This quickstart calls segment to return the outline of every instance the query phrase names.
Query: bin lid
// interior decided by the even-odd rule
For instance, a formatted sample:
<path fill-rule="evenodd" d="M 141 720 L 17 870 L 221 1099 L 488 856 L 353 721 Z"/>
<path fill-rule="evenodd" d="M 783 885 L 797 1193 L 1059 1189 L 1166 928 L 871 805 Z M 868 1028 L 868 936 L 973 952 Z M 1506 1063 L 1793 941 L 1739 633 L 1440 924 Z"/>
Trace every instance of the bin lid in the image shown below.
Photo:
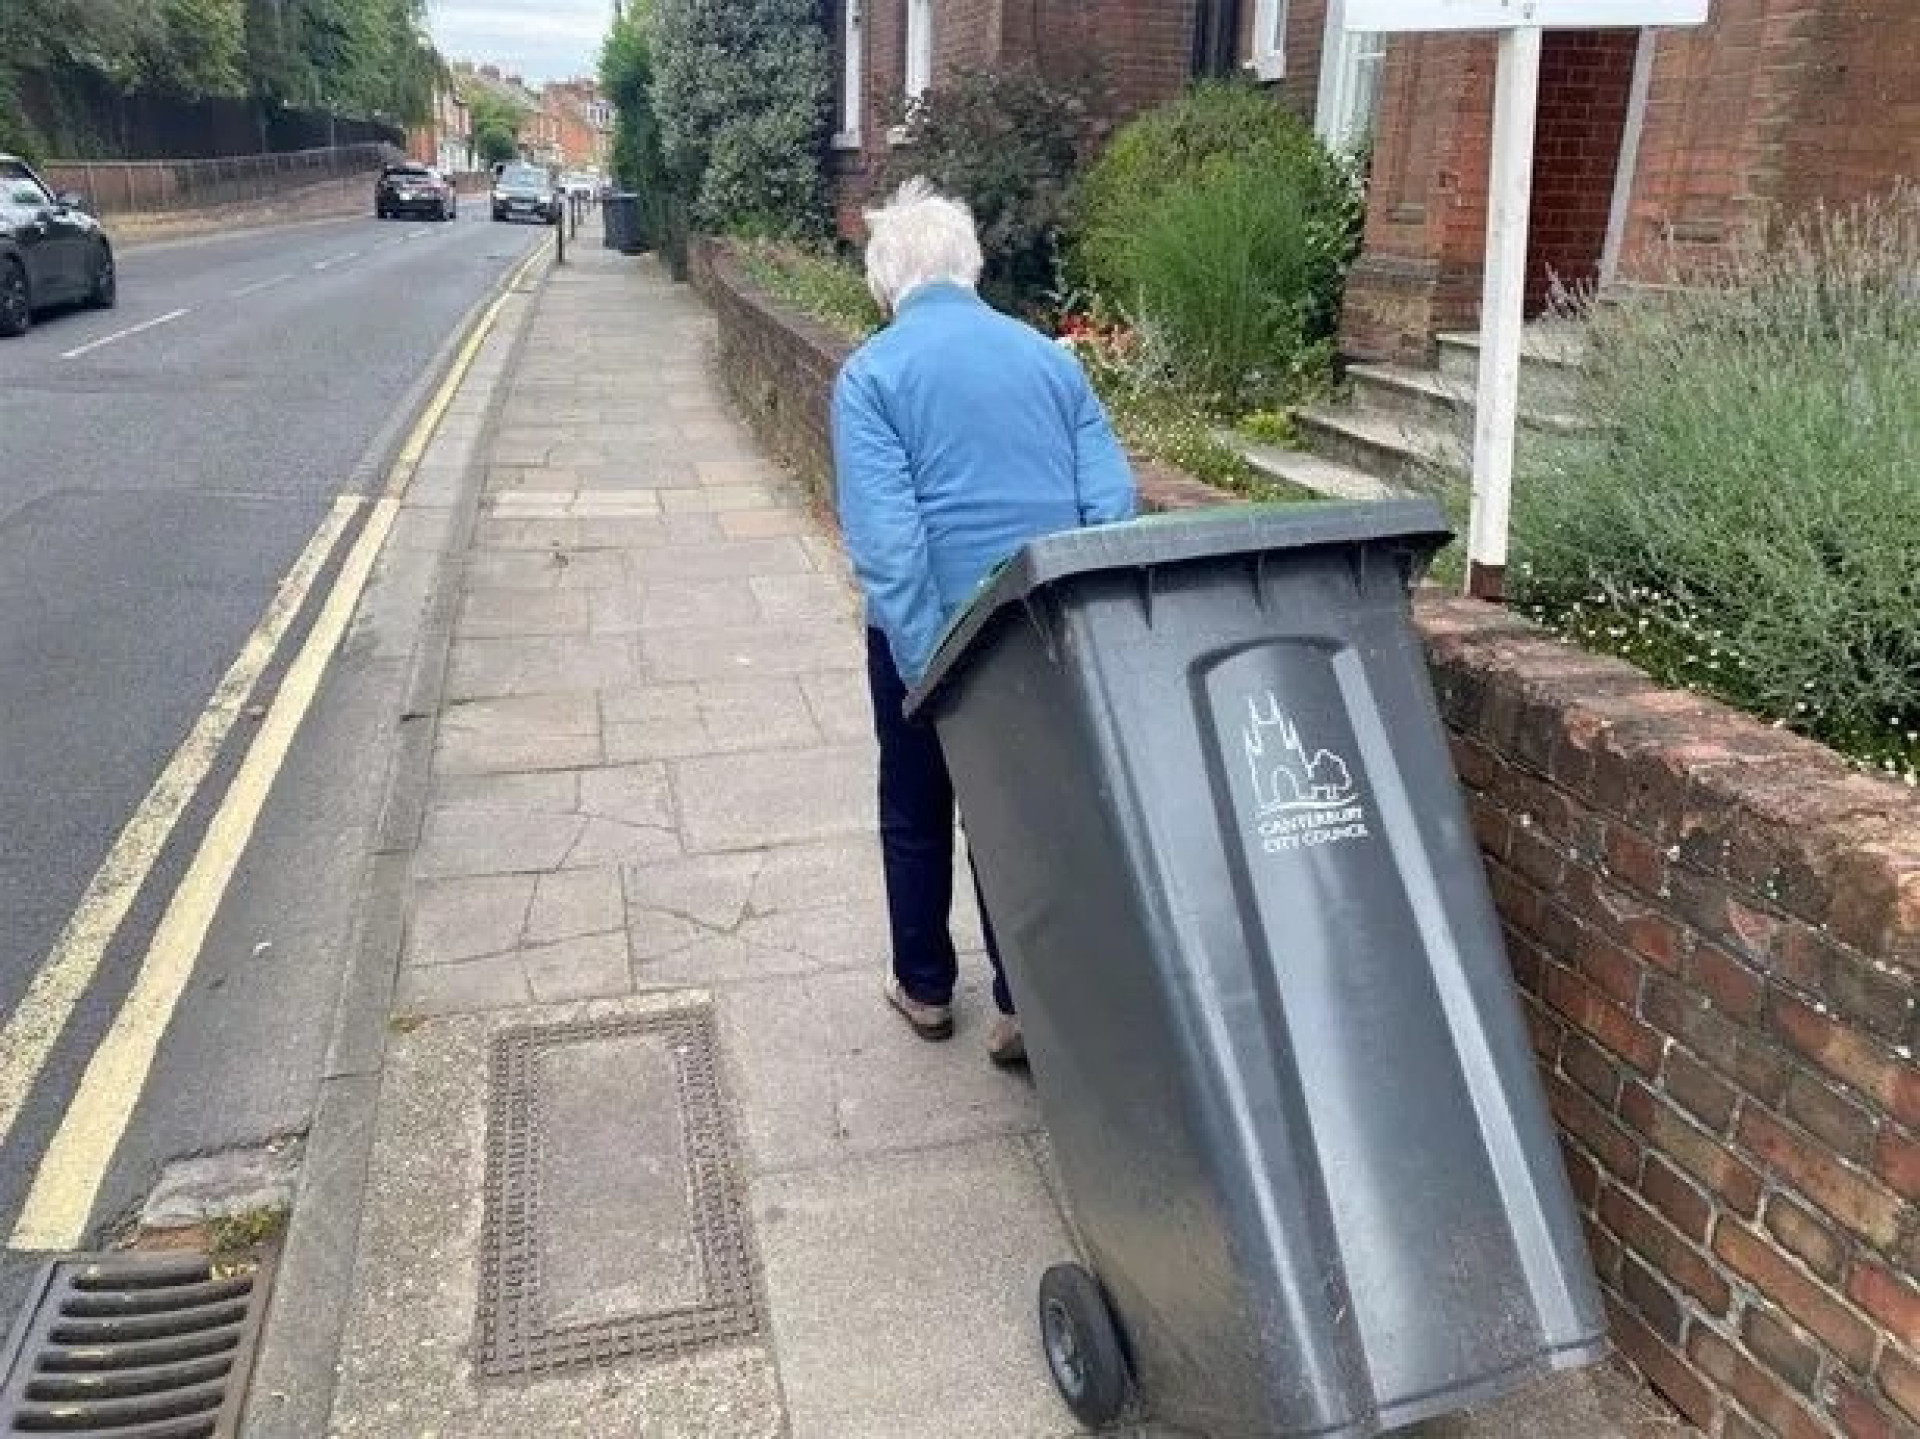
<path fill-rule="evenodd" d="M 978 635 L 1001 609 L 1024 602 L 1041 590 L 1082 575 L 1121 570 L 1141 570 L 1235 556 L 1407 541 L 1435 550 L 1449 541 L 1453 533 L 1439 505 L 1431 499 L 1410 498 L 1358 503 L 1293 503 L 1232 505 L 1149 516 L 1126 522 L 1068 531 L 1032 540 L 986 578 L 970 603 L 949 624 L 924 677 L 908 697 L 906 713 L 919 713 L 964 657 Z"/>

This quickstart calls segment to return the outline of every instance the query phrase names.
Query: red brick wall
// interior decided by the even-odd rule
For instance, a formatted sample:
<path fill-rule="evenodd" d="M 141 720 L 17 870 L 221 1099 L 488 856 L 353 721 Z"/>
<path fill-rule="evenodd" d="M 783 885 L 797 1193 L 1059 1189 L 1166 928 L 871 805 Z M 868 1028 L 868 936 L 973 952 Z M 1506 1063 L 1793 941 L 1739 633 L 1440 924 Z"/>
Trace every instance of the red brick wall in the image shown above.
<path fill-rule="evenodd" d="M 1483 35 L 1396 36 L 1389 42 L 1383 77 L 1363 252 L 1349 279 L 1340 346 L 1360 357 L 1424 360 L 1435 332 L 1473 326 L 1479 309 L 1496 41 Z"/>
<path fill-rule="evenodd" d="M 994 67 L 1000 63 L 1002 54 L 1002 0 L 937 0 L 933 7 L 934 25 L 934 74 L 937 81 L 968 71 Z"/>
<path fill-rule="evenodd" d="M 1571 652 L 1502 612 L 1462 600 L 1436 600 L 1421 609 L 1437 688 L 1492 881 L 1620 1347 L 1691 1421 L 1714 1435 L 1891 1439 L 1920 1429 L 1920 1070 L 1913 1057 L 1920 1035 L 1920 805 L 1904 788 L 1854 774 L 1826 750 L 1691 697 L 1658 690 L 1627 666 Z"/>
<path fill-rule="evenodd" d="M 934 83 L 972 70 L 1032 64 L 1056 79 L 1090 78 L 1099 84 L 1108 118 L 1125 119 L 1179 93 L 1189 80 L 1196 0 L 944 0 L 934 7 Z M 834 192 L 841 233 L 850 240 L 858 236 L 857 214 L 885 157 L 886 131 L 898 112 L 904 82 L 905 0 L 865 0 L 866 98 L 862 152 L 834 159 Z"/>
<path fill-rule="evenodd" d="M 1596 282 L 1608 225 L 1638 41 L 1636 30 L 1548 32 L 1543 44 L 1526 293 L 1528 314 L 1538 313 L 1547 302 L 1553 280 L 1573 289 Z"/>
<path fill-rule="evenodd" d="M 1327 12 L 1328 0 L 1293 0 L 1287 9 L 1285 45 L 1285 75 L 1268 87 L 1283 103 L 1311 124 L 1315 115 Z M 1250 63 L 1253 51 L 1253 33 L 1257 7 L 1254 0 L 1241 0 L 1239 54 L 1243 63 Z"/>
<path fill-rule="evenodd" d="M 1190 80 L 1197 0 L 1007 0 L 1006 34 L 1009 58 L 1036 55 L 1045 72 L 1063 77 L 1091 68 L 1106 90 L 1106 113 L 1115 120 L 1130 117 L 1178 94 Z"/>
<path fill-rule="evenodd" d="M 1630 278 L 1666 279 L 1674 263 L 1710 262 L 1727 245 L 1765 233 L 1769 226 L 1821 200 L 1843 204 L 1887 188 L 1896 176 L 1920 174 L 1920 8 L 1906 0 L 1715 0 L 1709 24 L 1696 30 L 1663 32 L 1659 41 L 1623 269 Z"/>
<path fill-rule="evenodd" d="M 1920 176 L 1920 5 L 1911 0 L 1853 0 L 1831 6 L 1813 23 L 1807 44 L 1808 65 L 1797 75 L 1783 180 L 1777 202 L 1791 213 L 1818 201 L 1843 204 L 1887 189 L 1892 176 Z"/>

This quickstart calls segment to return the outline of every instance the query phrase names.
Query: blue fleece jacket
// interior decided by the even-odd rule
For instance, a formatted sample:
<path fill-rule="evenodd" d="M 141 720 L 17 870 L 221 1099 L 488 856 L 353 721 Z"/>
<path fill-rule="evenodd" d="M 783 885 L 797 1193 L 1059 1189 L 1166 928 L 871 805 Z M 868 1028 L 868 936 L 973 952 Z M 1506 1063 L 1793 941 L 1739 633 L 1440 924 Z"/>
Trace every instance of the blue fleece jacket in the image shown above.
<path fill-rule="evenodd" d="M 910 291 L 892 322 L 849 357 L 835 385 L 832 417 L 839 515 L 856 574 L 866 594 L 868 622 L 885 634 L 902 677 L 910 687 L 922 678 L 945 627 L 993 570 L 1033 537 L 1128 518 L 1135 512 L 1135 488 L 1128 462 L 1080 365 L 1070 353 L 1025 324 L 998 313 L 963 286 L 936 283 Z"/>

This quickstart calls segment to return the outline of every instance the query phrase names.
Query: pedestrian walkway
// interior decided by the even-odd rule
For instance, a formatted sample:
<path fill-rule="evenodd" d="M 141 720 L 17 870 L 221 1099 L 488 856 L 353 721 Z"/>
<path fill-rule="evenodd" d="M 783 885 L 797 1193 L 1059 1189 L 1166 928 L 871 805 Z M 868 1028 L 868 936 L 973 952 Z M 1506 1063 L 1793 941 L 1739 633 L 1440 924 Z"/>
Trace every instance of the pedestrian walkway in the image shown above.
<path fill-rule="evenodd" d="M 1030 1080 L 991 1069 L 980 1047 L 991 1011 L 975 918 L 964 914 L 960 1035 L 945 1046 L 920 1043 L 880 1003 L 886 930 L 872 812 L 873 760 L 857 605 L 832 532 L 728 412 L 712 369 L 713 331 L 700 301 L 646 263 L 583 247 L 548 277 L 472 464 L 480 498 L 457 570 L 457 605 L 417 850 L 330 1433 L 357 1436 L 781 1436 L 816 1439 L 1062 1439 L 1077 1430 L 1052 1390 L 1034 1338 L 1033 1288 L 1044 1267 L 1072 1254 Z M 1565 1381 L 1489 1417 L 1428 1427 L 1431 1436 L 1522 1434 L 1582 1439 L 1667 1432 L 1616 1374 Z"/>

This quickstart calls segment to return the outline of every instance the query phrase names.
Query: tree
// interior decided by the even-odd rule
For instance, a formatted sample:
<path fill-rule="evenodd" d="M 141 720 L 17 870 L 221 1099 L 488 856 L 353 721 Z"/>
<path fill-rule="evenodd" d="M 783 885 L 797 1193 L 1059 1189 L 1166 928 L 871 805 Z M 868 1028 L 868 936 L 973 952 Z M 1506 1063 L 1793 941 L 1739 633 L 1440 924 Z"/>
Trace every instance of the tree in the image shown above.
<path fill-rule="evenodd" d="M 476 83 L 467 95 L 471 127 L 471 142 L 481 159 L 489 165 L 514 159 L 519 153 L 519 137 L 529 112 L 501 93 Z"/>
<path fill-rule="evenodd" d="M 653 75 L 652 96 L 666 168 L 676 192 L 692 200 L 693 220 L 713 229 L 802 234 L 822 232 L 827 215 L 823 160 L 830 119 L 830 52 L 817 0 L 654 0 L 651 30 Z"/>
<path fill-rule="evenodd" d="M 618 182 L 639 197 L 643 243 L 660 246 L 666 229 L 669 184 L 652 97 L 654 77 L 653 49 L 650 35 L 651 11 L 645 4 L 635 4 L 616 20 L 602 47 L 599 66 L 602 83 L 617 114 L 611 166 Z"/>
<path fill-rule="evenodd" d="M 406 124 L 430 116 L 436 87 L 445 82 L 445 67 L 425 33 L 426 0 L 0 0 L 0 141 L 11 144 L 33 139 L 20 105 L 21 77 L 32 74 L 55 100 L 98 92 L 101 82 L 124 93 L 155 89 L 186 100 L 250 94 L 262 108 L 287 105 Z"/>
<path fill-rule="evenodd" d="M 158 7 L 158 23 L 141 45 L 136 62 L 136 76 L 143 85 L 190 96 L 246 94 L 250 87 L 246 46 L 246 12 L 244 0 L 164 0 Z"/>

